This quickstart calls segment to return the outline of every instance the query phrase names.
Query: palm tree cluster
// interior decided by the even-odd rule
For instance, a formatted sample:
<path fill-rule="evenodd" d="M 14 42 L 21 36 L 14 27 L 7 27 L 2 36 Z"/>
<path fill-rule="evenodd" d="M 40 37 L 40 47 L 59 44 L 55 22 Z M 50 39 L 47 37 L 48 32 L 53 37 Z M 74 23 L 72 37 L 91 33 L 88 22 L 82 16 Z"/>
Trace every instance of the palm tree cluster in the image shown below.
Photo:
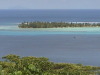
<path fill-rule="evenodd" d="M 93 24 L 89 23 L 74 23 L 70 22 L 72 23 L 62 22 L 23 22 L 17 26 L 20 28 L 55 28 L 62 27 L 60 28 L 65 27 L 100 27 L 100 23 L 91 23 Z"/>

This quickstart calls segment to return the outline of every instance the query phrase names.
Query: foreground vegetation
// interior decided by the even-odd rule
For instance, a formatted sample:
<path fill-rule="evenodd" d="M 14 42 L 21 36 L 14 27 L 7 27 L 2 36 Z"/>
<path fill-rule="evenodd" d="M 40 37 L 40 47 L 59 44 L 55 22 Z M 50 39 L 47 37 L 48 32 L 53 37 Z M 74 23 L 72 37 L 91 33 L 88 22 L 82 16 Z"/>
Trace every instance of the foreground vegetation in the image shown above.
<path fill-rule="evenodd" d="M 59 22 L 23 22 L 17 26 L 20 28 L 51 28 L 64 27 L 100 27 L 100 23 L 91 23 L 93 24 L 89 23 L 73 23 Z"/>
<path fill-rule="evenodd" d="M 87 66 L 83 66 L 82 64 L 78 64 L 62 63 L 57 63 L 51 62 L 47 59 L 49 58 L 39 57 L 34 57 L 30 56 L 26 57 L 22 57 L 15 55 L 9 54 L 11 55 L 9 55 L 2 57 L 4 60 L 5 61 L 0 61 L 0 75 L 96 75 L 96 72 L 95 71 L 99 69 L 99 67 Z"/>

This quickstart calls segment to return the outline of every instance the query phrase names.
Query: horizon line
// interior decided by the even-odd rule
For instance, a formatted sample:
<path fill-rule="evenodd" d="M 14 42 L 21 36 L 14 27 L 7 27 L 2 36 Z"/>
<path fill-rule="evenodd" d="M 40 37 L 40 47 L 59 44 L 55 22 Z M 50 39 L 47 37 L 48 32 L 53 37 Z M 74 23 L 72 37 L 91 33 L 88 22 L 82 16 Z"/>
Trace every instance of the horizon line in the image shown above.
<path fill-rule="evenodd" d="M 0 9 L 1 10 L 100 10 L 100 9 Z"/>

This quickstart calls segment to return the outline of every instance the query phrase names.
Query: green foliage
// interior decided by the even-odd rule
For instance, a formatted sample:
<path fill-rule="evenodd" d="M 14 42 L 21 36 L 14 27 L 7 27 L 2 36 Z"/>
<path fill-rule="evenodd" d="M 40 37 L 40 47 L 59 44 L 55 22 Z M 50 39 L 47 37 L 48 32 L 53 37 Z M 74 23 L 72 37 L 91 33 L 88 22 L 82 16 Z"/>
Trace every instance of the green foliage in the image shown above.
<path fill-rule="evenodd" d="M 5 56 L 2 58 L 7 60 L 3 61 L 0 61 L 0 75 L 96 75 L 96 72 L 94 72 L 100 69 L 99 67 L 87 66 L 83 66 L 82 64 L 78 64 L 62 63 L 54 63 L 49 61 L 48 58 L 42 57 L 37 57 L 39 58 L 30 56 L 28 57 L 20 57 L 16 55 L 11 54 L 6 56 Z"/>
<path fill-rule="evenodd" d="M 13 73 L 16 75 L 22 75 L 22 72 L 21 71 L 17 71 Z"/>
<path fill-rule="evenodd" d="M 93 23 L 95 24 L 87 23 L 73 23 L 59 22 L 23 22 L 17 26 L 20 28 L 53 28 L 62 27 L 60 28 L 65 27 L 100 27 L 100 23 L 95 23 L 97 24 Z"/>

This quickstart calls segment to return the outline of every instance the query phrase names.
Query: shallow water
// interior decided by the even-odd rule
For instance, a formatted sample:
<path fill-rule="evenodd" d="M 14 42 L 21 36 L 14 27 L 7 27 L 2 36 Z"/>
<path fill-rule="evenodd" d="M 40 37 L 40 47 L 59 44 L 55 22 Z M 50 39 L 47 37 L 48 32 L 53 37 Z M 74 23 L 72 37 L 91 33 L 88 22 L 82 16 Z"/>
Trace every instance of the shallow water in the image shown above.
<path fill-rule="evenodd" d="M 80 63 L 85 65 L 89 65 L 100 66 L 100 60 L 99 62 L 100 52 L 100 28 L 57 28 L 41 29 L 42 28 L 38 29 L 21 29 L 14 27 L 4 27 L 0 28 L 0 55 L 1 57 L 7 54 L 16 54 L 22 56 L 35 56 L 39 57 L 44 56 L 42 57 L 47 57 L 51 60 L 49 61 L 59 62 L 76 63 Z"/>
<path fill-rule="evenodd" d="M 34 35 L 32 36 L 37 35 L 41 35 L 54 34 L 86 34 L 90 35 L 95 34 L 100 34 L 100 27 L 76 27 L 62 28 L 18 28 L 18 26 L 0 26 L 0 35 L 19 35 L 17 36 L 22 35 Z"/>

